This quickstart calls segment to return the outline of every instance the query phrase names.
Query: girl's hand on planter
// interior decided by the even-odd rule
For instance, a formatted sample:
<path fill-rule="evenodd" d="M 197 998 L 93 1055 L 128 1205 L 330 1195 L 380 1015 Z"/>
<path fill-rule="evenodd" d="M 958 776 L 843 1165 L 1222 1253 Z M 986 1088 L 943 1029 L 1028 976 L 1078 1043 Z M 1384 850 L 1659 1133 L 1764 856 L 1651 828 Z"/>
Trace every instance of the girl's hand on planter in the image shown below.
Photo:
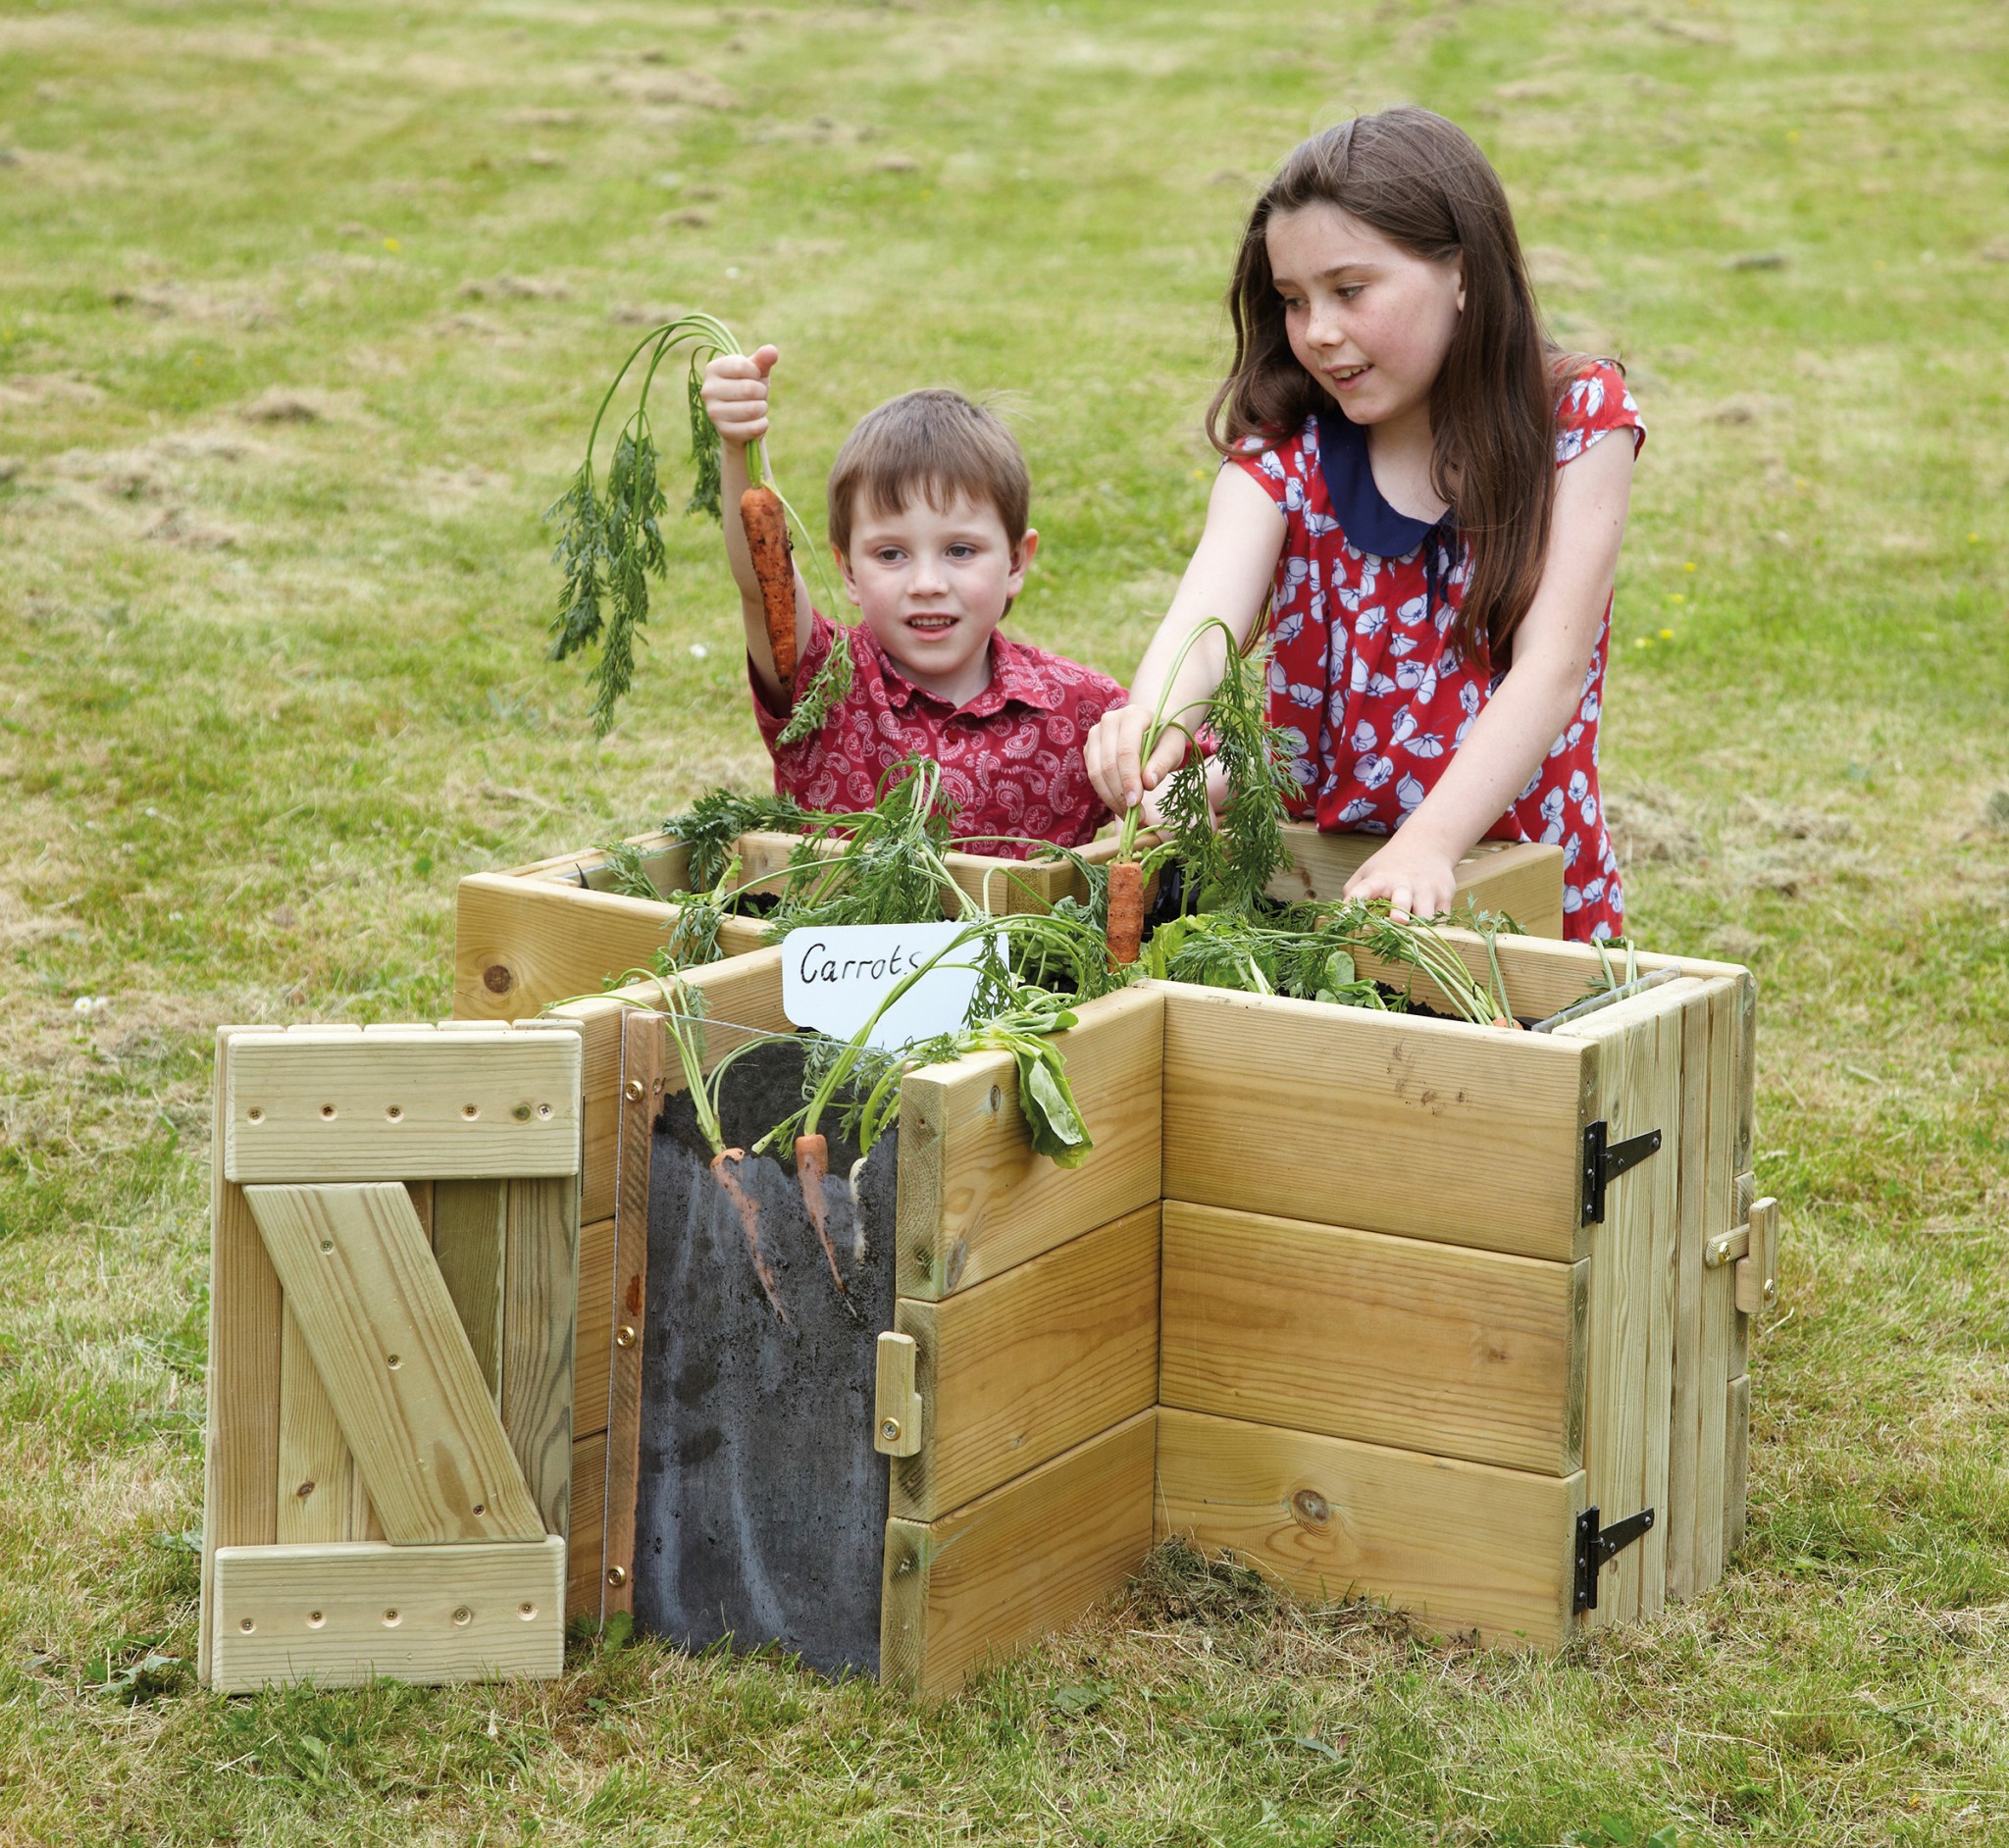
<path fill-rule="evenodd" d="M 1345 886 L 1343 895 L 1347 899 L 1386 898 L 1390 902 L 1391 912 L 1396 919 L 1430 918 L 1450 911 L 1456 889 L 1455 858 L 1419 839 L 1412 840 L 1407 828 L 1397 834 L 1360 867 Z"/>

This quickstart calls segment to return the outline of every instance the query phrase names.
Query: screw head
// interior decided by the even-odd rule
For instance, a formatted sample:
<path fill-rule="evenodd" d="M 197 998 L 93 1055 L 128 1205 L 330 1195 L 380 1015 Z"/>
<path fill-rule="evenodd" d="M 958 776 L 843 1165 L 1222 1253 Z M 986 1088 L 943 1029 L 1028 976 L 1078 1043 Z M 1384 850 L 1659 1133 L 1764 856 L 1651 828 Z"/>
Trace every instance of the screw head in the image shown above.
<path fill-rule="evenodd" d="M 880 1434 L 883 1442 L 894 1443 L 900 1440 L 902 1428 L 900 1419 L 889 1417 L 883 1421 L 880 1427 Z"/>
<path fill-rule="evenodd" d="M 617 1347 L 627 1349 L 633 1347 L 637 1339 L 637 1330 L 631 1325 L 623 1324 L 616 1331 L 614 1339 Z"/>
<path fill-rule="evenodd" d="M 626 1568 L 618 1564 L 607 1568 L 605 1576 L 608 1585 L 617 1588 L 625 1584 L 628 1576 Z"/>
<path fill-rule="evenodd" d="M 452 1615 L 452 1620 L 455 1625 L 463 1627 L 471 1623 L 473 1617 L 472 1610 L 464 1605 L 455 1609 Z"/>
<path fill-rule="evenodd" d="M 623 1096 L 629 1103 L 638 1103 L 644 1097 L 644 1089 L 640 1079 L 632 1079 L 623 1086 Z"/>

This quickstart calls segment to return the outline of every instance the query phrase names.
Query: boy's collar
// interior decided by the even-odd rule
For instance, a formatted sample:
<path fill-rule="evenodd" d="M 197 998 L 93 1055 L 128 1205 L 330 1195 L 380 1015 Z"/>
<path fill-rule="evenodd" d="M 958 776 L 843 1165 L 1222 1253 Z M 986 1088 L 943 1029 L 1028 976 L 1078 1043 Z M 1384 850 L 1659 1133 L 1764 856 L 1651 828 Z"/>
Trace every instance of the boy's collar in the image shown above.
<path fill-rule="evenodd" d="M 991 676 L 988 686 L 959 707 L 916 685 L 861 623 L 854 633 L 866 639 L 882 667 L 890 705 L 904 709 L 917 697 L 928 701 L 946 714 L 977 719 L 988 718 L 1014 701 L 1031 709 L 1046 712 L 1057 711 L 1064 703 L 1064 696 L 1036 651 L 995 631 L 990 639 Z"/>

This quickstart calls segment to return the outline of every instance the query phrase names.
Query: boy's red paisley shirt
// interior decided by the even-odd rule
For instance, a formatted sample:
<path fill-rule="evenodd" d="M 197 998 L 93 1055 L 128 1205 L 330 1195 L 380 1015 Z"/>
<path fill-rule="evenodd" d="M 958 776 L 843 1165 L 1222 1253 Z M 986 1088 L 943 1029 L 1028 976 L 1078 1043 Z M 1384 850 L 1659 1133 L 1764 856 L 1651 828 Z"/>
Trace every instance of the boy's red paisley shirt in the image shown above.
<path fill-rule="evenodd" d="M 955 835 L 975 851 L 1021 859 L 1038 850 L 1038 842 L 1079 847 L 1091 840 L 1108 813 L 1087 777 L 1083 751 L 1088 731 L 1125 696 L 1118 683 L 1078 663 L 993 633 L 991 683 L 971 700 L 957 707 L 911 684 L 862 624 L 848 630 L 855 671 L 850 694 L 817 733 L 792 745 L 777 743 L 790 714 L 772 707 L 749 668 L 758 724 L 774 761 L 775 790 L 812 810 L 855 813 L 871 806 L 887 769 L 902 755 L 915 752 L 941 765 L 944 791 L 956 804 Z M 796 690 L 803 691 L 827 657 L 836 629 L 819 612 L 798 662 Z"/>
<path fill-rule="evenodd" d="M 1421 804 L 1498 684 L 1486 660 L 1461 657 L 1447 633 L 1471 575 L 1470 549 L 1449 520 L 1427 524 L 1392 509 L 1373 483 L 1363 430 L 1334 407 L 1274 447 L 1252 446 L 1223 465 L 1240 467 L 1267 491 L 1286 518 L 1287 532 L 1273 586 L 1270 616 L 1269 717 L 1291 741 L 1296 813 L 1328 830 L 1388 835 Z M 1565 935 L 1580 942 L 1623 933 L 1623 908 L 1618 863 L 1607 833 L 1598 782 L 1598 730 L 1610 638 L 1609 600 L 1576 711 L 1489 837 L 1560 845 L 1565 854 Z M 1643 445 L 1645 427 L 1620 371 L 1600 363 L 1569 381 L 1559 402 L 1555 464 L 1565 467 L 1612 430 L 1626 429 Z"/>

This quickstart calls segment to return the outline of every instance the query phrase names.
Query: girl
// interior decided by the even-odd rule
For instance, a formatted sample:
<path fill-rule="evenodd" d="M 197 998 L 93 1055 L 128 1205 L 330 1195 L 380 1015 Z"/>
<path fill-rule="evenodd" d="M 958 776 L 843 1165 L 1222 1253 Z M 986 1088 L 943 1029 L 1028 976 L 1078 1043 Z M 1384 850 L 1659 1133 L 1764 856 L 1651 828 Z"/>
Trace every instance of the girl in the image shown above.
<path fill-rule="evenodd" d="M 1228 295 L 1236 341 L 1233 368 L 1209 408 L 1208 435 L 1224 456 L 1193 561 L 1131 684 L 1130 702 L 1100 720 L 1085 746 L 1090 779 L 1116 812 L 1135 805 L 1182 760 L 1187 741 L 1171 729 L 1146 763 L 1139 748 L 1152 713 L 1197 710 L 1225 671 L 1220 632 L 1197 642 L 1169 689 L 1164 680 L 1188 636 L 1217 613 L 1245 642 L 1267 598 L 1269 713 L 1291 746 L 1297 813 L 1323 828 L 1390 836 L 1346 885 L 1346 897 L 1386 897 L 1398 914 L 1435 915 L 1451 906 L 1455 863 L 1482 837 L 1560 844 L 1566 856 L 1566 935 L 1583 941 L 1623 931 L 1623 898 L 1597 789 L 1597 738 L 1614 579 L 1642 422 L 1617 367 L 1562 352 L 1544 334 L 1501 182 L 1475 144 L 1448 120 L 1403 106 L 1343 124 L 1295 148 L 1253 211 Z"/>

